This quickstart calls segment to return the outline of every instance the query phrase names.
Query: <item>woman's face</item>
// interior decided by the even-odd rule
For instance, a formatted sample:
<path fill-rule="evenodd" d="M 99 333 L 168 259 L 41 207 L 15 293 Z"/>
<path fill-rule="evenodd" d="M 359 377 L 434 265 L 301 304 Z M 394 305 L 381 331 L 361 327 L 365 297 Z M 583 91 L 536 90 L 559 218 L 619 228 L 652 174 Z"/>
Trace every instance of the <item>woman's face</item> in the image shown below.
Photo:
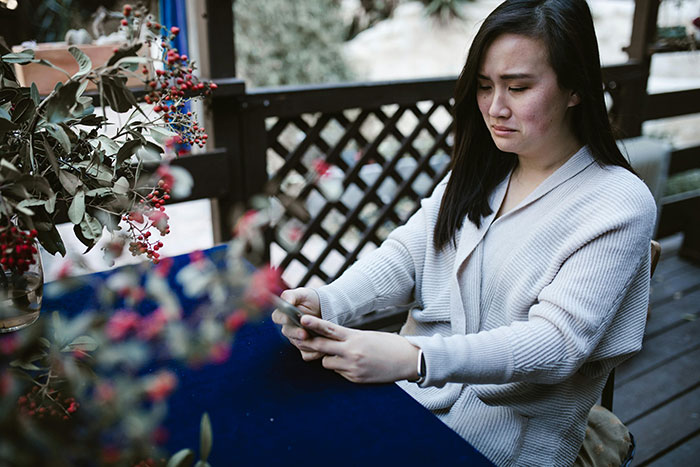
<path fill-rule="evenodd" d="M 497 147 L 504 152 L 514 153 L 522 157 L 545 157 L 553 151 L 569 151 L 577 142 L 572 130 L 567 110 L 580 102 L 579 96 L 571 91 L 559 88 L 555 72 L 549 63 L 547 49 L 542 41 L 515 34 L 505 34 L 496 38 L 487 49 L 479 70 L 477 96 L 478 105 L 488 129 Z"/>

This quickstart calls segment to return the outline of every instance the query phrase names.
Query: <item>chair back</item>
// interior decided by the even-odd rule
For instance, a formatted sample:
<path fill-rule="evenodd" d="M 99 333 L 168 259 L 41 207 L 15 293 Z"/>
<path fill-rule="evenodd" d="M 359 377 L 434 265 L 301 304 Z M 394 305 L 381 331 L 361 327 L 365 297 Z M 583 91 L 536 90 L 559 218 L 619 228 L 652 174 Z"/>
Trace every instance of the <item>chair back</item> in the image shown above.
<path fill-rule="evenodd" d="M 651 242 L 651 276 L 653 277 L 654 272 L 659 260 L 661 252 L 661 246 L 657 241 L 653 240 Z"/>

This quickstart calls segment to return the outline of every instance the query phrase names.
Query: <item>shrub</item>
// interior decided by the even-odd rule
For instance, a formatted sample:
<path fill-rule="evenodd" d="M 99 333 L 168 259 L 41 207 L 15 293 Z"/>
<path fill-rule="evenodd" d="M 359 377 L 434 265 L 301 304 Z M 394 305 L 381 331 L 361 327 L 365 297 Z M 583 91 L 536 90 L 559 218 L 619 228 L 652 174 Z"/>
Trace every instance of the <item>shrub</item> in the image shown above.
<path fill-rule="evenodd" d="M 294 84 L 346 81 L 350 79 L 350 73 L 341 55 L 341 46 L 345 32 L 337 0 L 265 0 L 237 0 L 234 4 L 235 33 L 238 75 L 243 78 L 252 86 L 272 86 Z"/>

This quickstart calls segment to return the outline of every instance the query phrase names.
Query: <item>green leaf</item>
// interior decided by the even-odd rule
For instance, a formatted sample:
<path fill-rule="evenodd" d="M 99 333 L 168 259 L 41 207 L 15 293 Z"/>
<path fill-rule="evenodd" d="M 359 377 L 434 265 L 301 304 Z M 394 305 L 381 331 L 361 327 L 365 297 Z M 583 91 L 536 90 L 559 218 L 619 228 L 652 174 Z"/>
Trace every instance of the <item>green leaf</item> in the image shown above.
<path fill-rule="evenodd" d="M 75 175 L 69 172 L 60 169 L 59 174 L 59 179 L 61 184 L 66 190 L 69 194 L 74 195 L 76 194 L 78 187 L 82 186 L 82 181 Z"/>
<path fill-rule="evenodd" d="M 67 78 L 71 76 L 63 69 L 44 59 L 39 59 L 41 60 L 34 60 L 33 63 L 39 63 L 39 64 L 53 68 L 61 72 L 67 76 Z"/>
<path fill-rule="evenodd" d="M 121 148 L 118 150 L 115 168 L 120 166 L 128 159 L 141 147 L 143 143 L 137 139 L 133 139 L 135 140 L 130 140 L 123 144 Z"/>
<path fill-rule="evenodd" d="M 102 80 L 101 80 L 104 96 L 109 106 L 114 110 L 121 113 L 126 112 L 137 105 L 136 99 L 126 85 L 126 77 L 107 75 L 102 75 Z"/>
<path fill-rule="evenodd" d="M 0 104 L 5 104 L 15 100 L 20 91 L 16 88 L 6 88 L 8 87 L 0 89 Z"/>
<path fill-rule="evenodd" d="M 24 64 L 31 63 L 35 58 L 35 54 L 34 50 L 30 49 L 26 49 L 17 53 L 12 53 L 6 54 L 2 56 L 2 61 L 7 62 L 5 63 Z"/>
<path fill-rule="evenodd" d="M 82 117 L 79 123 L 82 125 L 91 126 L 95 126 L 99 127 L 107 121 L 104 117 L 95 115 L 92 112 Z"/>
<path fill-rule="evenodd" d="M 130 187 L 128 180 L 124 177 L 122 176 L 114 183 L 114 187 L 113 189 L 115 194 L 126 194 L 128 191 Z"/>
<path fill-rule="evenodd" d="M 77 91 L 80 86 L 80 83 L 75 81 L 68 81 L 68 83 L 60 87 L 56 93 L 48 98 L 45 117 L 49 123 L 58 123 L 73 117 L 71 110 L 76 104 L 77 100 L 76 95 Z"/>
<path fill-rule="evenodd" d="M 119 223 L 122 218 L 118 215 L 110 213 L 100 210 L 96 210 L 93 214 L 107 229 L 111 233 L 120 230 Z"/>
<path fill-rule="evenodd" d="M 200 424 L 200 457 L 201 461 L 206 462 L 210 454 L 213 442 L 213 438 L 211 425 L 208 413 L 205 412 L 202 416 Z"/>
<path fill-rule="evenodd" d="M 63 335 L 64 331 L 64 325 L 60 315 L 58 311 L 54 311 L 51 316 L 51 322 L 55 340 L 59 340 L 59 338 Z"/>
<path fill-rule="evenodd" d="M 61 126 L 57 124 L 48 124 L 47 127 L 48 132 L 58 141 L 63 148 L 67 155 L 71 152 L 72 148 L 69 136 Z"/>
<path fill-rule="evenodd" d="M 106 182 L 111 182 L 113 178 L 112 171 L 107 167 L 101 164 L 96 164 L 90 161 L 83 161 L 74 164 L 75 167 L 82 168 L 84 169 L 86 174 L 94 178 L 99 181 Z"/>
<path fill-rule="evenodd" d="M 15 205 L 14 208 L 17 211 L 21 214 L 22 214 L 29 216 L 33 216 L 35 212 L 30 209 L 19 205 Z"/>
<path fill-rule="evenodd" d="M 40 95 L 37 87 L 35 83 L 33 82 L 32 81 L 30 88 L 30 96 L 36 107 L 40 104 Z"/>
<path fill-rule="evenodd" d="M 107 66 L 115 65 L 118 61 L 124 57 L 135 56 L 142 46 L 142 43 L 138 43 L 128 48 L 119 48 L 112 56 L 107 63 Z"/>
<path fill-rule="evenodd" d="M 36 199 L 24 199 L 17 204 L 17 206 L 25 207 L 34 206 L 43 206 L 46 204 L 46 200 Z"/>
<path fill-rule="evenodd" d="M 112 189 L 107 187 L 102 187 L 104 188 L 98 188 L 87 191 L 86 194 L 87 197 L 97 197 L 112 193 Z"/>
<path fill-rule="evenodd" d="M 79 97 L 84 93 L 87 88 L 88 84 L 88 80 L 87 80 L 79 82 L 81 83 L 76 93 L 77 96 L 82 99 L 84 99 L 87 97 Z"/>
<path fill-rule="evenodd" d="M 10 361 L 10 366 L 14 367 L 18 367 L 25 370 L 30 371 L 35 371 L 40 370 L 40 368 L 32 363 L 20 360 L 15 360 L 11 362 Z"/>
<path fill-rule="evenodd" d="M 177 166 L 170 166 L 169 169 L 174 179 L 171 195 L 173 198 L 180 199 L 190 196 L 192 188 L 194 185 L 194 180 L 191 174 L 184 168 Z"/>
<path fill-rule="evenodd" d="M 38 233 L 38 238 L 40 243 L 49 254 L 54 255 L 59 252 L 64 257 L 66 253 L 65 246 L 55 225 L 52 225 L 50 230 L 46 231 L 40 229 Z"/>
<path fill-rule="evenodd" d="M 85 214 L 85 192 L 80 189 L 75 195 L 72 201 L 68 210 L 68 216 L 70 221 L 74 224 L 80 224 Z"/>
<path fill-rule="evenodd" d="M 159 127 L 151 127 L 149 129 L 151 137 L 158 143 L 163 146 L 166 142 L 166 141 L 177 135 L 177 132 L 174 131 L 167 128 Z"/>
<path fill-rule="evenodd" d="M 81 231 L 84 237 L 89 240 L 95 240 L 99 239 L 102 235 L 103 227 L 102 223 L 97 219 L 86 212 L 83 220 L 80 224 Z"/>
<path fill-rule="evenodd" d="M 53 190 L 48 182 L 45 178 L 40 176 L 27 175 L 23 175 L 18 179 L 17 183 L 24 185 L 30 192 L 35 193 L 39 192 L 47 196 L 50 196 L 54 194 Z"/>
<path fill-rule="evenodd" d="M 0 159 L 0 167 L 3 167 L 8 169 L 14 172 L 20 173 L 20 172 L 16 166 L 7 160 L 3 158 L 4 159 Z"/>
<path fill-rule="evenodd" d="M 136 150 L 135 154 L 137 158 L 141 161 L 145 163 L 154 162 L 160 162 L 162 159 L 160 155 L 163 153 L 163 149 L 159 146 L 151 142 L 147 142 Z"/>
<path fill-rule="evenodd" d="M 7 133 L 8 132 L 17 129 L 18 126 L 10 121 L 10 119 L 0 118 L 0 138 L 4 138 L 4 137 Z"/>
<path fill-rule="evenodd" d="M 50 196 L 46 202 L 45 207 L 45 209 L 48 214 L 52 214 L 55 210 L 55 207 L 57 196 L 54 192 L 54 194 Z"/>
<path fill-rule="evenodd" d="M 189 449 L 182 449 L 176 453 L 169 459 L 166 467 L 189 467 L 192 463 L 195 457 L 193 452 Z"/>
<path fill-rule="evenodd" d="M 80 67 L 77 73 L 73 75 L 72 79 L 76 79 L 81 78 L 89 73 L 92 68 L 92 61 L 83 51 L 76 47 L 68 47 L 68 50 Z"/>
<path fill-rule="evenodd" d="M 118 153 L 120 147 L 117 142 L 110 138 L 101 134 L 97 139 L 101 144 L 106 153 L 106 155 L 110 156 Z"/>
<path fill-rule="evenodd" d="M 73 226 L 73 231 L 75 236 L 81 243 L 87 247 L 83 254 L 87 253 L 94 247 L 96 243 L 94 239 L 90 239 L 85 236 L 82 229 L 82 222 L 81 224 L 77 224 Z"/>
<path fill-rule="evenodd" d="M 45 148 L 46 155 L 55 173 L 60 176 L 60 172 L 57 160 L 52 148 L 49 144 L 45 135 L 42 135 L 44 150 Z"/>
<path fill-rule="evenodd" d="M 24 98 L 19 101 L 15 106 L 12 118 L 13 122 L 20 124 L 26 122 L 30 121 L 33 117 L 35 113 L 36 107 L 32 99 L 28 98 Z"/>
<path fill-rule="evenodd" d="M 152 61 L 148 57 L 135 56 L 131 56 L 129 57 L 125 57 L 116 62 L 115 66 L 127 68 L 133 70 L 140 64 L 146 65 Z"/>
<path fill-rule="evenodd" d="M 93 351 L 97 349 L 98 345 L 97 341 L 93 338 L 87 335 L 83 335 L 76 338 L 69 344 L 68 344 L 61 349 L 61 352 L 71 352 L 76 350 L 89 351 Z"/>

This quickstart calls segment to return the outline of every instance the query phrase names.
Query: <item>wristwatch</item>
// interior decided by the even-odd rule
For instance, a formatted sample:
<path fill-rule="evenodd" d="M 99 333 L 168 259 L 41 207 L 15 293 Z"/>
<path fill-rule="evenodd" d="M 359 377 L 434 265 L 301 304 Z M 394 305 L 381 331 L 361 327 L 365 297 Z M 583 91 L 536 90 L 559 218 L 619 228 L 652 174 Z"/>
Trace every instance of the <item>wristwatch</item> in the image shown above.
<path fill-rule="evenodd" d="M 426 373 L 426 365 L 424 355 L 422 349 L 419 349 L 418 359 L 417 364 L 417 371 L 418 379 L 413 382 L 420 385 L 425 381 Z"/>

